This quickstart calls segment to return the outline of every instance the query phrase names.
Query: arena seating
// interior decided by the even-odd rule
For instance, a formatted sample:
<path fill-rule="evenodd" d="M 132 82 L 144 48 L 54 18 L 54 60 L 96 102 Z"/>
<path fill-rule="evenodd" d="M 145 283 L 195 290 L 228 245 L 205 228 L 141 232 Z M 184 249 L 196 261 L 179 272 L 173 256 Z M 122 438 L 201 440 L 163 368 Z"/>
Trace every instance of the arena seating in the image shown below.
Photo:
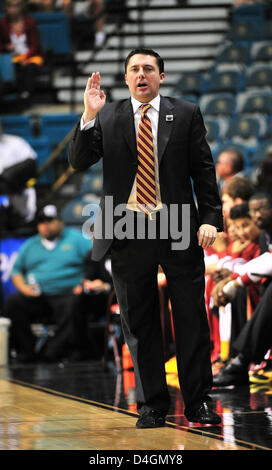
<path fill-rule="evenodd" d="M 185 97 L 189 93 L 196 97 L 204 116 L 208 139 L 215 161 L 222 150 L 228 147 L 235 147 L 243 151 L 246 159 L 246 171 L 249 176 L 254 172 L 271 146 L 272 106 L 272 24 L 267 14 L 267 4 L 243 5 L 234 9 L 231 16 L 231 25 L 217 51 L 214 63 L 205 74 L 195 73 L 193 78 L 187 72 L 182 75 L 173 88 L 172 95 Z"/>
<path fill-rule="evenodd" d="M 31 16 L 36 20 L 40 34 L 41 43 L 46 53 L 50 52 L 56 55 L 65 54 L 70 54 L 71 50 L 71 44 L 69 26 L 68 19 L 66 14 L 62 12 L 53 12 L 51 13 L 32 13 Z"/>

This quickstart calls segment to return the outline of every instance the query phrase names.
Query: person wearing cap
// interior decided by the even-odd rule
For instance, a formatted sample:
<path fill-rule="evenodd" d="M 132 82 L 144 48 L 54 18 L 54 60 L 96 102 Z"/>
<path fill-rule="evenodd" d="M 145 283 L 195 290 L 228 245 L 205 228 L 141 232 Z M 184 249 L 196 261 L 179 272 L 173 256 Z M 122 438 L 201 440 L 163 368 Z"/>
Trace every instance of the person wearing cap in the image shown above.
<path fill-rule="evenodd" d="M 1 233 L 14 231 L 19 228 L 27 229 L 27 226 L 32 226 L 37 208 L 36 203 L 36 191 L 34 186 L 37 173 L 37 154 L 28 142 L 20 136 L 8 134 L 4 132 L 0 120 L 0 198 L 5 198 L 6 204 L 1 206 L 0 200 L 0 217 Z"/>
<path fill-rule="evenodd" d="M 24 361 L 32 361 L 35 357 L 35 347 L 36 339 L 31 329 L 31 324 L 45 321 L 55 325 L 55 333 L 47 342 L 42 352 L 42 358 L 49 360 L 56 360 L 67 356 L 73 352 L 73 333 L 74 316 L 77 311 L 81 297 L 77 292 L 78 287 L 83 281 L 85 268 L 84 261 L 91 248 L 91 242 L 84 237 L 80 231 L 65 227 L 55 205 L 46 205 L 37 213 L 37 229 L 38 233 L 24 242 L 20 249 L 11 274 L 12 281 L 17 290 L 7 298 L 5 309 L 5 316 L 11 319 L 11 347 L 15 349 L 18 354 L 18 359 Z"/>

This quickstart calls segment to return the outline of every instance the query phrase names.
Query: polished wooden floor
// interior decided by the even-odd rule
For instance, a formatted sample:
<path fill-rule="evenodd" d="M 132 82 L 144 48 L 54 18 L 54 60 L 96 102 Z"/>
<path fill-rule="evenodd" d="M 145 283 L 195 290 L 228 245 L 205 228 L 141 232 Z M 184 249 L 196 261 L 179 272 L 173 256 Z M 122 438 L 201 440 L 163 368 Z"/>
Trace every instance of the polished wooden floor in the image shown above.
<path fill-rule="evenodd" d="M 166 366 L 168 382 L 172 403 L 165 428 L 142 430 L 136 429 L 135 425 L 137 417 L 135 400 L 134 376 L 133 371 L 123 371 L 118 374 L 113 366 L 105 371 L 101 361 L 87 361 L 78 363 L 15 365 L 0 368 L 0 450 L 125 450 L 137 449 L 144 450 L 272 450 L 272 383 L 268 386 L 231 387 L 213 390 L 212 394 L 217 412 L 222 416 L 222 424 L 218 426 L 204 426 L 188 423 L 183 413 L 183 404 L 177 380 L 175 368 Z"/>

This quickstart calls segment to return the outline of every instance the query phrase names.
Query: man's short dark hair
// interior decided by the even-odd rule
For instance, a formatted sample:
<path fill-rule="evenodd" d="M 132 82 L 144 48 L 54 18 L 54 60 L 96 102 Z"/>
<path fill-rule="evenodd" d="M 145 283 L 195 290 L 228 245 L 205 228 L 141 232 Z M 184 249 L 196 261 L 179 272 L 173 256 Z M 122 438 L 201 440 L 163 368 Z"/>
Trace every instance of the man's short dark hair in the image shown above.
<path fill-rule="evenodd" d="M 233 155 L 231 158 L 233 173 L 238 173 L 244 170 L 244 156 L 242 152 L 235 148 L 229 148 L 225 151 L 227 151 L 233 154 Z"/>
<path fill-rule="evenodd" d="M 255 191 L 255 188 L 252 182 L 248 179 L 244 177 L 238 177 L 234 176 L 227 180 L 225 184 L 222 189 L 222 194 L 226 194 L 228 195 L 233 199 L 240 198 L 244 201 L 248 201 Z"/>
<path fill-rule="evenodd" d="M 248 202 L 244 202 L 246 203 L 238 204 L 231 208 L 230 213 L 230 217 L 233 221 L 234 220 L 241 218 L 248 218 L 250 219 L 251 217 L 249 213 L 249 207 Z"/>
<path fill-rule="evenodd" d="M 137 54 L 141 54 L 154 56 L 156 59 L 160 74 L 164 72 L 164 62 L 163 60 L 158 53 L 151 49 L 141 47 L 133 50 L 129 53 L 125 60 L 125 72 L 126 74 L 127 70 L 128 63 L 131 57 Z"/>
<path fill-rule="evenodd" d="M 249 200 L 257 200 L 266 199 L 268 201 L 270 209 L 271 207 L 272 209 L 272 196 L 269 192 L 263 191 L 258 191 L 251 196 Z"/>

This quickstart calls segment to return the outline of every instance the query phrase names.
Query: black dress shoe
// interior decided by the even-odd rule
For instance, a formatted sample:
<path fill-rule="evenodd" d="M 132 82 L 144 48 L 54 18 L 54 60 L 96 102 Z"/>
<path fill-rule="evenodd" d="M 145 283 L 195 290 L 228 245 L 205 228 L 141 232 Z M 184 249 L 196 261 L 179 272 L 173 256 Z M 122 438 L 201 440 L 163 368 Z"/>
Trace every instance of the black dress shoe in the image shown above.
<path fill-rule="evenodd" d="M 156 410 L 148 410 L 150 411 L 146 411 L 142 414 L 140 416 L 137 422 L 136 423 L 136 427 L 142 429 L 146 428 L 150 428 L 163 427 L 165 423 L 165 416 L 160 412 Z"/>
<path fill-rule="evenodd" d="M 212 405 L 212 401 L 207 399 L 201 401 L 198 405 L 193 408 L 186 411 L 185 415 L 188 421 L 203 424 L 212 424 L 216 425 L 221 423 L 221 418 L 216 413 L 212 411 L 211 407 Z"/>
<path fill-rule="evenodd" d="M 213 377 L 213 386 L 217 387 L 221 386 L 238 385 L 246 385 L 249 383 L 248 368 L 242 365 L 235 364 L 231 362 L 221 369 L 219 373 Z"/>

